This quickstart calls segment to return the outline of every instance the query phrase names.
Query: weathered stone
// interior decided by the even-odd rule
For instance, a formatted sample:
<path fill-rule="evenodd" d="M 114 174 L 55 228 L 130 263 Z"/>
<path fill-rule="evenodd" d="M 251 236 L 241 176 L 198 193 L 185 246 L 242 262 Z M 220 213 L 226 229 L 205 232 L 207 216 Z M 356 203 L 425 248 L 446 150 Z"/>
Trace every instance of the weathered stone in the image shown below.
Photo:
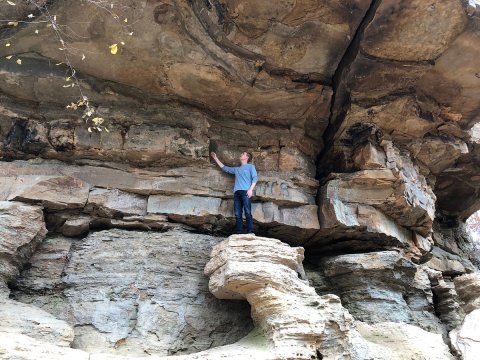
<path fill-rule="evenodd" d="M 434 201 L 429 194 L 424 192 L 419 189 L 411 182 L 406 182 L 400 177 L 395 176 L 391 170 L 383 169 L 385 170 L 366 170 L 349 174 L 336 174 L 332 175 L 333 179 L 329 181 L 322 188 L 322 199 L 333 199 L 349 204 L 362 204 L 375 207 L 394 219 L 397 223 L 403 226 L 412 228 L 424 234 L 428 234 L 431 230 L 434 213 Z"/>
<path fill-rule="evenodd" d="M 377 10 L 374 18 L 366 30 L 362 50 L 369 54 L 379 58 L 402 61 L 413 61 L 432 60 L 437 58 L 464 28 L 467 21 L 466 15 L 460 2 L 451 3 L 439 1 L 427 5 L 421 0 L 414 0 L 405 5 L 392 0 L 382 2 Z M 429 32 L 423 32 L 421 28 L 428 28 Z"/>
<path fill-rule="evenodd" d="M 303 248 L 292 248 L 275 239 L 258 237 L 250 235 L 233 235 L 212 249 L 211 259 L 205 268 L 205 274 L 209 276 L 209 289 L 217 297 L 223 299 L 247 299 L 252 307 L 252 316 L 255 322 L 272 344 L 275 357 L 280 358 L 310 359 L 319 353 L 326 357 L 343 355 L 350 356 L 349 352 L 355 352 L 352 345 L 357 334 L 353 326 L 353 319 L 342 307 L 338 298 L 333 295 L 318 296 L 313 288 L 307 285 L 306 281 L 299 278 L 299 274 L 303 273 L 302 265 L 303 255 Z"/>
<path fill-rule="evenodd" d="M 167 195 L 184 194 L 225 197 L 233 195 L 233 178 L 216 169 L 208 168 L 200 168 L 178 167 L 166 170 L 152 171 L 145 170 L 140 172 L 134 168 L 116 169 L 91 165 L 79 166 L 69 166 L 59 162 L 37 160 L 29 161 L 0 162 L 0 168 L 2 172 L 0 195 L 4 200 L 10 199 L 17 190 L 23 188 L 27 184 L 34 186 L 35 182 L 44 177 L 50 178 L 63 174 L 82 180 L 94 186 L 111 189 L 118 189 L 126 192 L 146 195 L 153 194 L 162 194 Z M 263 201 L 273 201 L 282 205 L 303 205 L 315 203 L 314 194 L 318 184 L 315 180 L 296 175 L 290 180 L 288 172 L 272 172 L 260 172 L 258 188 L 255 195 Z"/>
<path fill-rule="evenodd" d="M 382 148 L 377 147 L 369 142 L 364 146 L 358 147 L 353 155 L 353 159 L 354 163 L 357 168 L 362 170 L 379 169 L 386 168 L 386 156 Z"/>
<path fill-rule="evenodd" d="M 85 235 L 89 232 L 91 219 L 88 217 L 77 217 L 79 218 L 74 218 L 66 220 L 62 226 L 61 231 L 63 235 L 71 237 L 80 237 Z"/>
<path fill-rule="evenodd" d="M 29 261 L 31 265 L 27 269 L 23 270 L 20 277 L 15 280 L 15 287 L 29 290 L 30 291 L 45 291 L 61 289 L 62 287 L 65 266 L 68 264 L 70 249 L 72 245 L 72 240 L 64 237 L 59 236 L 57 237 L 49 237 L 39 245 L 36 251 L 32 256 Z"/>
<path fill-rule="evenodd" d="M 227 219 L 232 225 L 234 220 L 233 205 L 233 200 L 223 200 L 219 198 L 188 195 L 180 196 L 151 195 L 149 198 L 147 212 L 150 214 L 165 214 L 172 220 L 194 226 L 199 226 L 205 229 L 211 229 L 221 223 L 222 219 Z M 281 208 L 274 203 L 269 202 L 255 203 L 252 203 L 252 215 L 255 222 L 263 232 L 267 232 L 273 231 L 278 232 L 281 238 L 298 242 L 315 234 L 320 228 L 317 215 L 317 206 L 313 205 L 309 205 L 294 207 L 283 207 Z"/>
<path fill-rule="evenodd" d="M 88 196 L 88 201 L 85 207 L 84 211 L 88 213 L 92 213 L 99 216 L 106 217 L 115 217 L 127 215 L 145 215 L 147 210 L 147 198 L 140 195 L 127 193 L 116 189 L 112 190 L 96 188 L 91 190 Z"/>
<path fill-rule="evenodd" d="M 359 204 L 345 204 L 334 197 L 330 199 L 325 197 L 320 199 L 319 216 L 321 231 L 315 241 L 320 246 L 324 243 L 326 238 L 341 238 L 347 236 L 352 239 L 364 240 L 364 248 L 371 246 L 367 240 L 376 240 L 379 245 L 388 246 L 406 247 L 411 241 L 413 236 L 412 232 L 400 226 L 394 221 L 379 210 L 373 207 Z M 324 191 L 319 196 L 328 196 Z M 358 246 L 361 250 L 362 245 Z M 343 247 L 341 243 L 339 247 Z"/>
<path fill-rule="evenodd" d="M 74 346 L 87 351 L 106 352 L 127 355 L 142 355 L 146 351 L 160 355 L 198 351 L 233 342 L 248 333 L 252 329 L 248 306 L 242 302 L 221 302 L 209 294 L 203 271 L 210 249 L 220 239 L 205 235 L 196 235 L 180 230 L 172 230 L 165 232 L 142 232 L 113 229 L 97 232 L 91 232 L 85 239 L 71 240 L 61 237 L 50 238 L 31 260 L 31 268 L 23 272 L 16 285 L 15 297 L 19 300 L 37 305 L 73 326 L 75 330 Z M 126 342 L 117 348 L 112 347 L 117 341 Z"/>
<path fill-rule="evenodd" d="M 64 321 L 57 319 L 49 313 L 34 306 L 10 300 L 0 300 L 0 335 L 5 336 L 8 334 L 13 337 L 18 334 L 28 336 L 48 344 L 60 346 L 69 347 L 74 337 L 74 333 L 73 328 Z"/>
<path fill-rule="evenodd" d="M 389 321 L 411 323 L 433 332 L 442 332 L 442 327 L 433 312 L 432 294 L 430 288 L 430 283 L 426 273 L 411 262 L 403 258 L 401 253 L 397 251 L 384 251 L 361 254 L 350 254 L 324 258 L 317 260 L 320 269 L 324 274 L 327 287 L 342 299 L 342 304 L 359 320 L 374 324 L 378 322 Z"/>
<path fill-rule="evenodd" d="M 441 334 L 432 333 L 415 326 L 409 324 L 392 322 L 382 322 L 375 324 L 368 324 L 356 321 L 356 325 L 359 332 L 366 341 L 371 359 L 380 360 L 396 360 L 419 359 L 434 359 L 451 360 L 455 359 L 450 352 L 448 346 L 443 341 Z"/>
<path fill-rule="evenodd" d="M 476 309 L 466 315 L 462 325 L 458 329 L 450 331 L 450 339 L 452 346 L 460 355 L 463 360 L 473 360 L 477 358 L 480 351 L 480 309 Z"/>
<path fill-rule="evenodd" d="M 69 176 L 54 177 L 50 176 L 46 176 L 30 180 L 13 190 L 8 199 L 28 202 L 38 203 L 49 209 L 56 210 L 68 208 L 81 208 L 86 205 L 89 191 L 89 185 L 83 181 L 73 177 Z"/>
<path fill-rule="evenodd" d="M 412 155 L 417 159 L 427 165 L 427 166 L 434 174 L 438 174 L 452 166 L 461 155 L 468 154 L 468 148 L 466 143 L 462 140 L 450 137 L 451 138 L 428 138 L 418 142 L 414 142 L 411 146 Z"/>
<path fill-rule="evenodd" d="M 37 206 L 26 205 L 18 202 L 8 202 L 0 201 L 0 283 L 12 280 L 18 275 L 18 269 L 22 267 L 28 260 L 34 251 L 38 244 L 42 242 L 47 232 L 44 223 L 42 209 Z"/>
<path fill-rule="evenodd" d="M 455 328 L 461 324 L 464 314 L 459 304 L 460 300 L 456 291 L 451 281 L 446 281 L 441 272 L 427 268 L 427 272 L 431 285 L 431 289 L 434 296 L 434 303 L 435 311 L 440 320 L 446 325 L 446 330 L 449 331 Z"/>
<path fill-rule="evenodd" d="M 465 273 L 466 269 L 460 260 L 461 260 L 459 256 L 449 253 L 435 246 L 432 251 L 433 256 L 425 265 L 435 270 L 441 271 L 444 275 L 457 275 Z"/>
<path fill-rule="evenodd" d="M 462 301 L 463 306 L 464 310 L 467 314 L 476 309 L 480 309 L 480 274 L 476 273 L 467 274 L 460 276 L 454 278 L 454 283 L 455 289 L 459 296 Z"/>
<path fill-rule="evenodd" d="M 31 337 L 19 334 L 4 333 L 0 333 L 0 355 L 8 359 L 31 360 L 63 360 L 67 358 L 71 360 L 89 360 L 90 358 L 88 353 L 77 349 L 73 349 L 66 347 L 56 346 L 47 342 L 37 340 Z"/>

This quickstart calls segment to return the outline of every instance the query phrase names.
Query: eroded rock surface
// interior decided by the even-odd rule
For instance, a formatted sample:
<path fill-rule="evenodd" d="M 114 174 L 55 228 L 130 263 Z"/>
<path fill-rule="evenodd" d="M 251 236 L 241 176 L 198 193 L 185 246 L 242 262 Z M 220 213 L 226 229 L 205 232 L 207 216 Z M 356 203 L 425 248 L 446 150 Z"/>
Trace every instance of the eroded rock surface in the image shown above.
<path fill-rule="evenodd" d="M 248 305 L 243 302 L 224 303 L 216 299 L 208 292 L 207 279 L 202 275 L 211 247 L 220 240 L 211 236 L 191 234 L 180 230 L 153 233 L 123 230 L 107 230 L 92 233 L 83 239 L 72 239 L 60 236 L 48 237 L 30 260 L 31 264 L 15 282 L 15 299 L 37 306 L 70 324 L 75 330 L 73 347 L 93 352 L 109 352 L 128 355 L 141 355 L 146 352 L 164 355 L 202 350 L 236 341 L 252 329 Z"/>
<path fill-rule="evenodd" d="M 293 259 L 296 251 L 277 241 L 269 253 L 257 252 L 263 267 L 248 259 L 247 245 L 238 252 L 237 279 L 226 279 L 213 288 L 217 296 L 241 279 L 246 286 L 240 297 L 255 300 L 254 321 L 277 324 L 267 308 L 257 307 L 265 293 L 295 319 L 316 322 L 301 335 L 313 357 L 321 339 L 341 332 L 344 340 L 356 331 L 334 293 L 359 323 L 361 343 L 325 342 L 325 356 L 339 349 L 352 358 L 451 358 L 440 337 L 451 333 L 453 351 L 470 357 L 477 302 L 471 295 L 480 261 L 472 256 L 472 242 L 465 230 L 465 219 L 480 208 L 480 149 L 477 132 L 480 110 L 480 31 L 480 4 L 475 0 L 447 0 L 249 1 L 225 0 L 197 1 L 153 1 L 111 0 L 106 8 L 102 1 L 41 1 L 0 3 L 0 138 L 0 284 L 3 299 L 10 293 L 30 306 L 37 305 L 76 329 L 73 345 L 89 352 L 49 344 L 35 357 L 35 351 L 44 341 L 22 333 L 0 338 L 0 350 L 18 358 L 54 358 L 105 359 L 121 355 L 159 356 L 200 351 L 196 358 L 231 357 L 269 358 L 272 344 L 290 339 L 259 331 L 234 344 L 211 349 L 237 340 L 250 330 L 247 305 L 216 300 L 208 293 L 202 271 L 211 247 L 234 229 L 232 178 L 215 167 L 208 155 L 214 150 L 227 165 L 235 165 L 239 152 L 250 151 L 260 176 L 252 206 L 256 234 L 306 248 L 307 274 L 319 296 L 295 275 L 294 260 L 280 261 L 285 256 Z M 83 108 L 65 108 L 85 97 L 104 127 L 91 131 Z M 301 301 L 303 312 L 296 314 L 287 305 L 296 294 L 318 302 L 318 306 Z M 333 319 L 341 330 L 318 326 L 326 319 Z M 276 285 L 266 290 L 252 290 L 261 280 Z M 287 322 L 282 325 L 280 334 L 288 334 Z"/>
<path fill-rule="evenodd" d="M 393 251 L 384 251 L 359 254 L 350 254 L 324 258 L 319 261 L 317 270 L 323 271 L 328 291 L 332 291 L 342 299 L 342 303 L 356 319 L 372 324 L 387 321 L 413 324 L 432 332 L 440 333 L 444 331 L 443 326 L 435 315 L 433 304 L 433 295 L 430 289 L 431 285 L 428 277 L 424 269 L 403 258 L 399 252 Z M 319 293 L 324 289 L 319 288 Z"/>
<path fill-rule="evenodd" d="M 43 241 L 47 232 L 45 226 L 43 219 L 43 213 L 40 207 L 23 204 L 19 202 L 10 202 L 0 201 L 0 282 L 2 287 L 4 282 L 11 281 L 18 275 L 19 270 L 28 260 L 34 251 L 37 245 Z"/>
<path fill-rule="evenodd" d="M 274 357 L 285 358 L 310 359 L 321 354 L 326 357 L 343 355 L 349 358 L 355 334 L 353 330 L 353 319 L 342 307 L 338 298 L 330 295 L 320 297 L 306 281 L 298 278 L 302 275 L 303 248 L 291 248 L 275 239 L 251 236 L 234 235 L 213 248 L 210 261 L 205 268 L 205 274 L 209 276 L 209 289 L 219 299 L 247 299 L 252 308 L 252 317 L 273 346 Z"/>
<path fill-rule="evenodd" d="M 468 360 L 476 358 L 480 349 L 480 298 L 478 290 L 480 287 L 480 273 L 465 275 L 455 278 L 454 283 L 457 291 L 462 302 L 463 307 L 466 314 L 462 323 L 455 329 L 450 332 L 450 338 L 454 349 L 458 352 L 462 359 Z"/>

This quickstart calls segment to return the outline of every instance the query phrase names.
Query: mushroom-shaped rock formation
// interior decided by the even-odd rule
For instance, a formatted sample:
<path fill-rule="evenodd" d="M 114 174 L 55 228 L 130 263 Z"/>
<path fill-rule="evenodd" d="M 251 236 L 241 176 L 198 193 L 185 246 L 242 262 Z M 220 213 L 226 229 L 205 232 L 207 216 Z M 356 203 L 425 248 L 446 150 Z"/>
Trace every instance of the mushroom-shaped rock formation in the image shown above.
<path fill-rule="evenodd" d="M 209 289 L 217 297 L 223 299 L 245 299 L 250 303 L 252 316 L 257 329 L 265 336 L 270 351 L 268 355 L 264 354 L 262 358 L 271 359 L 412 359 L 421 358 L 452 359 L 447 347 L 442 341 L 440 335 L 428 332 L 416 326 L 390 322 L 380 322 L 372 326 L 354 320 L 347 310 L 343 308 L 338 297 L 330 294 L 319 296 L 304 278 L 304 271 L 302 263 L 304 256 L 304 249 L 300 247 L 293 248 L 276 239 L 246 235 L 232 235 L 226 240 L 214 246 L 211 253 L 211 259 L 205 267 L 205 274 L 210 276 Z M 398 346 L 392 345 L 395 341 L 399 342 Z M 423 339 L 421 343 L 416 341 L 419 338 Z"/>
<path fill-rule="evenodd" d="M 271 344 L 274 358 L 285 359 L 306 359 L 341 356 L 349 357 L 354 339 L 357 334 L 353 326 L 354 321 L 350 314 L 341 306 L 340 299 L 334 295 L 319 296 L 306 280 L 301 279 L 304 275 L 302 264 L 304 253 L 303 247 L 293 248 L 275 239 L 245 235 L 233 235 L 214 247 L 211 254 L 211 259 L 205 267 L 205 274 L 210 276 L 209 289 L 219 299 L 247 299 L 251 306 L 252 318 Z"/>

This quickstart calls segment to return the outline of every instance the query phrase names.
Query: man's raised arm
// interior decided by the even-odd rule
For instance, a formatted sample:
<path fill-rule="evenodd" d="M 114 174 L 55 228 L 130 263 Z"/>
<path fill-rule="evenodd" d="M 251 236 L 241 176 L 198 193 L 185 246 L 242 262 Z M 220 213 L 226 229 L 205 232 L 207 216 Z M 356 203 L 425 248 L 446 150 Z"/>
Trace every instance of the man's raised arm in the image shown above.
<path fill-rule="evenodd" d="M 231 174 L 235 174 L 234 168 L 224 165 L 218 158 L 215 152 L 211 152 L 211 156 L 217 164 L 223 171 Z"/>
<path fill-rule="evenodd" d="M 223 169 L 224 165 L 225 166 L 218 158 L 215 152 L 211 152 L 211 156 L 214 161 L 216 162 L 219 167 Z"/>

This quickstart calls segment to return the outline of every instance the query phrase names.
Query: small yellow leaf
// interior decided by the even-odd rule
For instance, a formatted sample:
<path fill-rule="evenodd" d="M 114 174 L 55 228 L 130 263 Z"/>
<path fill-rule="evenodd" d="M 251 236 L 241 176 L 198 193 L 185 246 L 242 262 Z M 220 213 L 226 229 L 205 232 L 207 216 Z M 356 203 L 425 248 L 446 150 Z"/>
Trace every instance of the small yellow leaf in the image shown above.
<path fill-rule="evenodd" d="M 88 132 L 92 133 L 90 132 L 92 132 L 91 127 L 88 127 L 87 131 L 88 129 Z"/>
<path fill-rule="evenodd" d="M 11 59 L 12 57 L 12 55 L 8 56 L 6 56 L 6 59 Z"/>
<path fill-rule="evenodd" d="M 11 21 L 7 23 L 7 25 L 12 26 L 17 26 L 18 24 L 18 22 L 16 21 Z"/>
<path fill-rule="evenodd" d="M 63 88 L 66 88 L 71 87 L 72 84 L 67 84 L 69 85 L 63 85 Z"/>
<path fill-rule="evenodd" d="M 133 34 L 133 31 L 127 34 L 130 36 L 134 35 Z"/>
<path fill-rule="evenodd" d="M 116 55 L 118 51 L 118 47 L 117 44 L 112 44 L 110 47 L 111 54 L 115 55 L 115 53 Z"/>
<path fill-rule="evenodd" d="M 10 5 L 15 6 L 16 4 L 14 2 L 6 0 L 8 1 L 6 2 Z"/>
<path fill-rule="evenodd" d="M 63 62 L 59 62 L 59 63 L 54 64 L 57 66 L 58 66 L 62 64 L 63 64 Z"/>
<path fill-rule="evenodd" d="M 22 60 L 21 59 L 17 59 L 16 62 L 19 66 L 20 65 L 22 64 Z"/>
<path fill-rule="evenodd" d="M 92 121 L 94 124 L 99 125 L 103 123 L 104 121 L 104 119 L 100 117 L 96 117 L 92 119 Z"/>
<path fill-rule="evenodd" d="M 127 17 L 126 19 L 125 17 L 124 22 L 127 23 L 128 21 Z"/>
<path fill-rule="evenodd" d="M 37 28 L 35 31 L 35 34 L 39 34 L 39 30 Z"/>
<path fill-rule="evenodd" d="M 125 42 L 123 41 L 121 41 L 121 45 L 125 45 Z"/>
<path fill-rule="evenodd" d="M 108 133 L 109 132 L 108 128 L 104 127 L 105 131 Z"/>
<path fill-rule="evenodd" d="M 84 54 L 82 54 L 82 58 L 81 59 L 82 61 L 86 58 Z"/>
<path fill-rule="evenodd" d="M 12 44 L 8 43 L 4 45 L 7 47 L 10 47 L 11 45 Z"/>

